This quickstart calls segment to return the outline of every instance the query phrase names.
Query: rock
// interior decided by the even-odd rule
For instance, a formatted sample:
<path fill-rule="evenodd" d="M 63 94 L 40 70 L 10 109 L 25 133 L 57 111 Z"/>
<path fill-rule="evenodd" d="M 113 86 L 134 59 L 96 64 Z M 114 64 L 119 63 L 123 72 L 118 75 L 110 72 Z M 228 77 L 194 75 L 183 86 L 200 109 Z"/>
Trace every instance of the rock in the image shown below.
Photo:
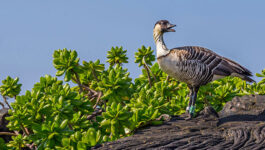
<path fill-rule="evenodd" d="M 222 111 L 220 112 L 220 116 L 223 117 L 234 115 L 241 115 L 245 114 L 252 115 L 258 115 L 265 111 L 265 95 L 246 95 L 242 97 L 236 97 L 231 100 L 232 101 L 227 102 Z"/>
<path fill-rule="evenodd" d="M 3 108 L 1 109 L 0 110 L 0 130 L 6 129 L 6 127 L 5 127 L 7 124 L 7 120 L 4 118 L 7 116 L 8 112 L 9 109 L 7 108 Z"/>
<path fill-rule="evenodd" d="M 212 116 L 218 118 L 219 118 L 219 114 L 215 111 L 215 109 L 210 106 L 208 106 L 204 108 L 199 114 L 199 115 L 203 115 L 203 117 L 207 118 Z"/>
<path fill-rule="evenodd" d="M 173 117 L 169 122 L 165 122 L 164 125 L 147 127 L 139 130 L 133 135 L 129 137 L 123 138 L 113 142 L 109 142 L 98 145 L 91 149 L 99 149 L 103 150 L 112 149 L 178 149 L 210 149 L 214 150 L 233 149 L 265 149 L 265 96 L 255 95 L 250 96 L 236 97 L 231 101 L 227 103 L 219 114 L 220 118 L 219 119 L 214 115 L 208 114 L 212 112 L 209 108 L 203 111 L 199 116 L 191 120 L 187 121 L 184 120 L 184 115 L 177 117 Z"/>
<path fill-rule="evenodd" d="M 9 129 L 5 126 L 9 123 L 8 122 L 5 118 L 8 114 L 8 110 L 7 108 L 4 108 L 0 109 L 0 132 L 9 132 Z M 7 142 L 7 141 L 11 140 L 11 136 L 1 135 L 0 136 L 2 138 Z"/>

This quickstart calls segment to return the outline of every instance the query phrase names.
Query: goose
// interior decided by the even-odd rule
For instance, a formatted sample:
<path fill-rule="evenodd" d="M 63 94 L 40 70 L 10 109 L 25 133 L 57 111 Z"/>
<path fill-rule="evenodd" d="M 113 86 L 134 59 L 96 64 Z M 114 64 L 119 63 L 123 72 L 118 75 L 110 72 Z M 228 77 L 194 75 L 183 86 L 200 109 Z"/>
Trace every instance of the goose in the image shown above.
<path fill-rule="evenodd" d="M 170 76 L 182 82 L 186 83 L 190 91 L 189 103 L 186 109 L 188 116 L 186 119 L 192 119 L 194 114 L 195 109 L 195 105 L 197 97 L 197 93 L 201 85 L 205 85 L 210 82 L 224 77 L 229 76 L 238 77 L 249 82 L 256 82 L 250 78 L 252 74 L 249 70 L 232 60 L 221 56 L 206 48 L 201 47 L 197 46 L 186 46 L 168 49 L 164 42 L 163 37 L 164 33 L 169 32 L 175 32 L 173 27 L 177 26 L 170 23 L 166 20 L 161 20 L 156 22 L 153 31 L 153 37 L 155 42 L 156 48 L 157 61 L 161 70 L 168 74 Z"/>

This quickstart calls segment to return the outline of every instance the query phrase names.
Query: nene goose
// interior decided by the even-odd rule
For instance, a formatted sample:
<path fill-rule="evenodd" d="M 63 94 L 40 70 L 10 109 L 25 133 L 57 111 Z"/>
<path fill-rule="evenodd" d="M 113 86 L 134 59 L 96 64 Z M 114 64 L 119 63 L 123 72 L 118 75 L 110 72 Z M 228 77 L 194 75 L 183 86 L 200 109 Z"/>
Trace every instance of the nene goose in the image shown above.
<path fill-rule="evenodd" d="M 180 81 L 187 83 L 190 90 L 190 94 L 189 105 L 186 109 L 189 115 L 187 119 L 191 119 L 193 116 L 195 108 L 195 104 L 198 90 L 199 90 L 200 86 L 204 85 L 212 81 L 222 78 L 226 76 L 231 76 L 238 77 L 249 82 L 253 82 L 255 81 L 249 77 L 253 75 L 250 71 L 239 64 L 227 58 L 221 56 L 215 53 L 208 49 L 202 47 L 192 46 L 187 46 L 175 48 L 169 50 L 166 46 L 163 39 L 163 34 L 166 32 L 176 32 L 172 28 L 177 25 L 170 24 L 168 20 L 161 20 L 155 23 L 153 31 L 153 35 L 156 46 L 157 56 L 157 60 L 159 65 L 162 70 L 170 76 Z"/>

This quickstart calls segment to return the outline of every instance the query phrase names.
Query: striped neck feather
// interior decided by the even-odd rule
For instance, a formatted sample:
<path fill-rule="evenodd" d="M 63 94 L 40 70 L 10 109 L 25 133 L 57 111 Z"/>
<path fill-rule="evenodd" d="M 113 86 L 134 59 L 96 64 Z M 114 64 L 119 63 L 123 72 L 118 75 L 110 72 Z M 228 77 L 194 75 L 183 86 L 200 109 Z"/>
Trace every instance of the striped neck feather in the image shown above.
<path fill-rule="evenodd" d="M 169 51 L 166 46 L 163 39 L 163 33 L 159 32 L 154 32 L 153 36 L 155 41 L 157 54 L 157 58 L 161 56 L 167 55 L 169 52 Z"/>

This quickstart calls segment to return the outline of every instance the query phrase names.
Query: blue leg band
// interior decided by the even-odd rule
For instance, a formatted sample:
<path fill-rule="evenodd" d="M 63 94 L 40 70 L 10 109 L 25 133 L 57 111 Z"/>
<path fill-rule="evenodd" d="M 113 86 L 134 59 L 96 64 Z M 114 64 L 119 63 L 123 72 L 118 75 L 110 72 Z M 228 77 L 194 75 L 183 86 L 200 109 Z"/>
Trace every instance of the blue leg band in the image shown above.
<path fill-rule="evenodd" d="M 193 114 L 195 110 L 195 106 L 191 105 L 189 111 L 190 114 Z"/>

